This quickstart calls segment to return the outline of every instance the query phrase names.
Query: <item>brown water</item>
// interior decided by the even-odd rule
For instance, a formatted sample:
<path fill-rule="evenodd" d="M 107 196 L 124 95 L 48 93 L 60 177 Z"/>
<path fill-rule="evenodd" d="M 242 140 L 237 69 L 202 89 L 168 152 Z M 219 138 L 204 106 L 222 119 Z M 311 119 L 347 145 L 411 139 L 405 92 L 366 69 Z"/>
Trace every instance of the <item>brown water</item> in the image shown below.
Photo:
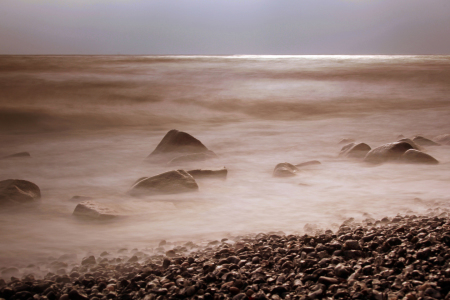
<path fill-rule="evenodd" d="M 422 213 L 435 208 L 447 209 L 449 200 L 450 146 L 430 147 L 425 150 L 442 163 L 436 166 L 386 164 L 374 167 L 338 158 L 341 138 L 352 138 L 374 147 L 397 139 L 398 135 L 412 136 L 419 134 L 429 138 L 450 132 L 450 56 L 232 56 L 226 57 L 82 56 L 78 57 L 38 56 L 0 56 L 0 156 L 23 151 L 29 151 L 32 157 L 0 160 L 0 180 L 14 178 L 32 181 L 41 188 L 42 198 L 39 205 L 26 211 L 11 210 L 0 212 L 0 267 L 16 266 L 69 253 L 77 254 L 79 259 L 89 252 L 97 254 L 104 250 L 110 250 L 154 247 L 157 240 L 183 241 L 267 231 L 302 232 L 306 223 L 313 223 L 322 228 L 335 230 L 337 224 L 350 217 L 362 219 L 366 213 L 375 218 L 407 213 Z M 145 199 L 131 198 L 125 194 L 134 181 L 143 176 L 151 176 L 174 168 L 152 165 L 142 162 L 171 128 L 190 133 L 219 155 L 219 159 L 191 165 L 192 168 L 213 168 L 225 166 L 229 169 L 227 181 L 202 180 L 199 193 L 149 197 Z M 92 196 L 128 217 L 102 224 L 81 222 L 71 215 L 76 204 L 68 200 L 75 195 Z M 323 165 L 307 168 L 294 178 L 272 178 L 273 167 L 280 162 L 300 163 L 312 159 L 321 161 Z"/>

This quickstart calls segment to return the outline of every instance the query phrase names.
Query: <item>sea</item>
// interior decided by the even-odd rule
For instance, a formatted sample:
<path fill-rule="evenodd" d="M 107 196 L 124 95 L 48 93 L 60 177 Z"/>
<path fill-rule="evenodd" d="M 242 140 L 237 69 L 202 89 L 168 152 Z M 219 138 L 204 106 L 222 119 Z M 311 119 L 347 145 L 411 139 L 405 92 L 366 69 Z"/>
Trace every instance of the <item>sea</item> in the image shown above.
<path fill-rule="evenodd" d="M 190 241 L 201 243 L 257 233 L 304 234 L 312 230 L 337 230 L 342 222 L 353 217 L 356 223 L 368 218 L 379 219 L 398 215 L 448 213 L 450 198 L 450 146 L 425 147 L 425 151 L 440 161 L 439 165 L 386 164 L 374 166 L 339 157 L 343 138 L 366 143 L 373 148 L 406 137 L 422 136 L 431 139 L 450 132 L 450 56 L 237 56 L 0 56 L 0 157 L 27 150 L 31 157 L 0 159 L 0 180 L 19 179 L 31 181 L 39 186 L 42 196 L 35 206 L 15 208 L 0 207 L 0 271 L 13 267 L 42 276 L 49 271 L 44 265 L 62 257 L 76 258 L 67 267 L 68 271 L 86 255 L 121 251 L 154 251 L 162 239 L 173 245 Z M 138 198 L 126 194 L 137 179 L 176 169 L 211 169 L 227 167 L 227 180 L 198 180 L 199 191 L 194 193 L 153 196 Z M 181 166 L 148 163 L 145 159 L 171 128 L 187 132 L 217 154 L 218 158 Z M 106 222 L 86 221 L 72 216 L 78 201 L 69 199 L 77 195 L 92 197 L 97 202 L 119 212 L 122 217 Z M 273 177 L 274 167 L 279 163 L 297 164 L 316 159 L 322 164 L 302 168 L 295 177 L 281 178 Z"/>

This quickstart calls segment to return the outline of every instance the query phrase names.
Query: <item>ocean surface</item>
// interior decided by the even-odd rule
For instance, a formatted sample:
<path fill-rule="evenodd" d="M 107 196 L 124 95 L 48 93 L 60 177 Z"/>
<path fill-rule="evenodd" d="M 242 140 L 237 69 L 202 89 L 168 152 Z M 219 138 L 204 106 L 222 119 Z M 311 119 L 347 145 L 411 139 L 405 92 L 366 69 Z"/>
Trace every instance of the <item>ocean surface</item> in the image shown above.
<path fill-rule="evenodd" d="M 98 254 L 104 250 L 114 253 L 119 249 L 145 249 L 151 253 L 161 238 L 171 242 L 211 240 L 250 233 L 281 231 L 287 234 L 305 232 L 305 225 L 335 231 L 344 220 L 352 217 L 356 220 L 406 214 L 448 211 L 450 198 L 450 146 L 428 147 L 425 151 L 440 161 L 437 166 L 388 164 L 372 166 L 338 157 L 342 138 L 350 138 L 374 147 L 398 140 L 398 136 L 412 137 L 418 134 L 431 139 L 438 135 L 450 133 L 450 56 L 0 56 L 0 157 L 28 150 L 31 158 L 0 159 L 0 179 L 23 179 L 37 183 L 43 196 L 38 205 L 25 209 L 0 209 L 0 270 L 9 267 L 23 267 L 30 263 L 51 260 L 68 253 L 79 260 L 88 253 Z M 144 161 L 171 128 L 190 133 L 218 155 L 218 159 L 196 163 L 185 168 L 209 168 L 228 167 L 228 180 L 198 180 L 200 191 L 195 193 L 134 198 L 125 193 L 138 178 L 151 176 L 180 167 L 150 164 Z M 109 222 L 84 222 L 71 215 L 78 202 L 68 200 L 77 195 L 89 196 L 121 213 L 125 217 Z M 323 164 L 306 168 L 293 178 L 273 178 L 272 173 L 275 165 L 282 162 L 297 164 L 309 160 L 318 160 Z M 45 274 L 48 270 L 41 269 L 32 272 Z"/>

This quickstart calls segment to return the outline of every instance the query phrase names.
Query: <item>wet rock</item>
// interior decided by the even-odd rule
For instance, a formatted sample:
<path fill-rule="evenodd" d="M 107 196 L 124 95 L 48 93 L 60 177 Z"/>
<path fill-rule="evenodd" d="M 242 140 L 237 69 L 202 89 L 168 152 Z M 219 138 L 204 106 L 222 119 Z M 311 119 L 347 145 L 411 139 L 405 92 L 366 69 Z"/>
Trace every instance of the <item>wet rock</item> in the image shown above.
<path fill-rule="evenodd" d="M 198 169 L 186 171 L 195 179 L 212 178 L 222 179 L 226 179 L 227 175 L 227 170 L 224 166 L 223 168 L 215 169 Z"/>
<path fill-rule="evenodd" d="M 440 144 L 433 141 L 429 139 L 425 138 L 421 136 L 417 136 L 412 139 L 413 142 L 420 146 L 440 146 Z"/>
<path fill-rule="evenodd" d="M 273 172 L 273 176 L 276 177 L 290 177 L 295 176 L 299 169 L 295 166 L 289 163 L 281 163 L 277 164 Z"/>
<path fill-rule="evenodd" d="M 442 144 L 443 145 L 450 145 L 450 134 L 442 134 L 444 135 L 440 135 L 434 138 L 434 140 L 438 143 Z"/>
<path fill-rule="evenodd" d="M 341 152 L 340 152 L 339 156 L 349 158 L 359 159 L 363 159 L 371 149 L 372 148 L 368 145 L 364 143 L 352 143 L 342 148 Z"/>
<path fill-rule="evenodd" d="M 25 180 L 13 179 L 6 180 L 0 181 L 0 205 L 16 205 L 21 204 L 32 203 L 41 198 L 40 188 L 35 184 L 31 182 Z"/>
<path fill-rule="evenodd" d="M 151 177 L 142 179 L 142 180 L 134 184 L 131 188 L 129 194 L 133 196 L 145 196 L 163 194 L 172 194 L 189 192 L 198 191 L 198 186 L 194 178 L 187 172 L 183 170 L 175 170 L 167 172 Z"/>
<path fill-rule="evenodd" d="M 1 157 L 0 159 L 17 158 L 22 158 L 31 157 L 30 153 L 28 152 L 18 152 L 20 153 L 16 153 L 9 155 Z"/>
<path fill-rule="evenodd" d="M 414 148 L 410 143 L 406 142 L 395 142 L 393 143 L 389 143 L 375 148 L 368 152 L 364 159 L 365 162 L 373 164 L 379 164 L 387 162 L 398 161 L 399 159 L 406 151 Z"/>
<path fill-rule="evenodd" d="M 173 129 L 168 132 L 154 150 L 147 158 L 148 161 L 169 161 L 174 158 L 181 155 L 188 154 L 204 153 L 209 152 L 208 148 L 204 145 L 197 139 L 191 135 L 187 133 Z"/>
<path fill-rule="evenodd" d="M 74 216 L 81 218 L 95 220 L 109 220 L 117 217 L 120 215 L 116 211 L 106 206 L 96 202 L 90 201 L 83 201 L 77 205 L 73 213 Z"/>
<path fill-rule="evenodd" d="M 409 149 L 411 150 L 407 150 L 400 158 L 400 161 L 405 163 L 424 164 L 439 164 L 439 162 L 434 158 L 430 155 L 414 149 Z"/>

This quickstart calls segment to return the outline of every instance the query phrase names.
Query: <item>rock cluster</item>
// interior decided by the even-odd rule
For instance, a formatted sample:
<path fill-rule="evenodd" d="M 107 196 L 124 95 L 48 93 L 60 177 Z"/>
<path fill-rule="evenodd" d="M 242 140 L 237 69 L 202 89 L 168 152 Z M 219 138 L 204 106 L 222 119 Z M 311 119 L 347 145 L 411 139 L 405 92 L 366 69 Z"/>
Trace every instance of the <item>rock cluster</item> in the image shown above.
<path fill-rule="evenodd" d="M 69 274 L 61 275 L 50 273 L 43 279 L 37 279 L 31 274 L 20 279 L 13 277 L 7 282 L 0 280 L 0 297 L 9 300 L 75 300 L 140 299 L 151 300 L 182 299 L 213 300 L 231 299 L 235 300 L 298 299 L 450 299 L 450 219 L 445 215 L 431 217 L 410 215 L 379 220 L 369 219 L 357 224 L 351 219 L 343 223 L 335 233 L 329 230 L 318 232 L 314 235 L 285 235 L 281 233 L 261 234 L 237 237 L 232 241 L 226 240 L 210 242 L 206 247 L 199 249 L 191 242 L 168 251 L 164 255 L 158 254 L 142 259 L 137 253 L 127 261 L 121 262 L 114 258 L 106 258 L 106 251 L 97 257 L 92 255 L 84 258 L 79 266 L 72 269 Z M 162 241 L 158 249 L 163 249 L 166 241 Z"/>

